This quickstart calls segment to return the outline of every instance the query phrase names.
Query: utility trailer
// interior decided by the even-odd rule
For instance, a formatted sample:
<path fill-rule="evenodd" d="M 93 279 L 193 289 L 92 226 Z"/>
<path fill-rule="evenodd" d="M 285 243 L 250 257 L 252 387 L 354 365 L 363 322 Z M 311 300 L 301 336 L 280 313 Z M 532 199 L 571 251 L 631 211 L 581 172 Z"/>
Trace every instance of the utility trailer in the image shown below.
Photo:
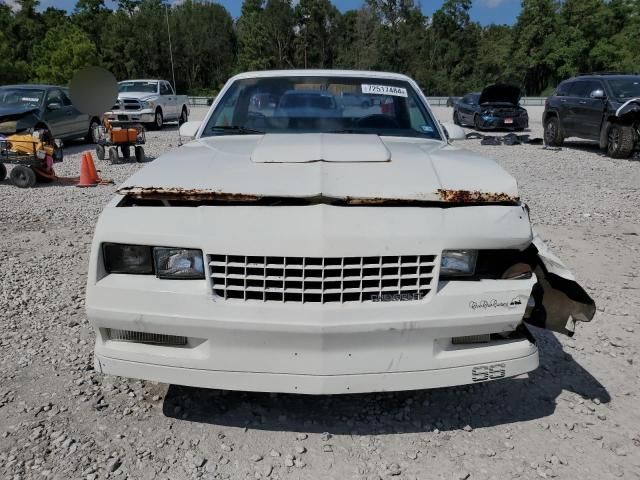
<path fill-rule="evenodd" d="M 122 158 L 127 159 L 131 157 L 131 147 L 133 147 L 135 158 L 137 162 L 143 162 L 145 158 L 144 150 L 142 146 L 146 143 L 146 134 L 144 126 L 140 124 L 113 122 L 105 119 L 104 124 L 100 126 L 96 127 L 95 136 L 97 140 L 96 145 L 96 154 L 99 160 L 103 160 L 107 157 L 112 164 L 119 163 L 121 154 Z"/>

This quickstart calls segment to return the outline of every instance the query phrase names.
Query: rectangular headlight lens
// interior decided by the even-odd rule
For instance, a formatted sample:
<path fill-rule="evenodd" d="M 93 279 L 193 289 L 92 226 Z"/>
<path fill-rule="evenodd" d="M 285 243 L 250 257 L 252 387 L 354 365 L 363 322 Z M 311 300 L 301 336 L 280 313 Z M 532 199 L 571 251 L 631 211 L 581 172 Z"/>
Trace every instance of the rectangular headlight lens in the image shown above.
<path fill-rule="evenodd" d="M 474 274 L 478 252 L 477 250 L 443 250 L 441 261 L 440 276 L 470 276 Z"/>
<path fill-rule="evenodd" d="M 157 276 L 164 279 L 204 279 L 204 267 L 203 256 L 201 250 L 194 249 L 174 248 L 156 247 L 153 249 Z"/>
<path fill-rule="evenodd" d="M 153 274 L 153 269 L 152 247 L 147 246 L 120 244 L 112 243 L 104 243 L 103 248 L 104 266 L 108 273 L 139 274 Z"/>

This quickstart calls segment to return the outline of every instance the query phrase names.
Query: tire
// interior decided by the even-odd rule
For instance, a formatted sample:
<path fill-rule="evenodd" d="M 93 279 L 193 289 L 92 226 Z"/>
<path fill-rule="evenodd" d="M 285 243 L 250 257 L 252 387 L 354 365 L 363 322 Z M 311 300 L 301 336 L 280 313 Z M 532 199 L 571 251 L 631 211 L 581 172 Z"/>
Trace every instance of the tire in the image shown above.
<path fill-rule="evenodd" d="M 474 128 L 479 131 L 480 131 L 483 129 L 479 126 L 479 122 L 480 118 L 478 114 L 475 114 L 474 117 Z"/>
<path fill-rule="evenodd" d="M 561 133 L 559 119 L 555 116 L 551 116 L 546 122 L 544 128 L 544 140 L 547 146 L 558 147 L 562 146 L 564 139 Z"/>
<path fill-rule="evenodd" d="M 454 111 L 453 114 L 453 121 L 455 125 L 461 126 L 461 125 L 457 111 Z"/>
<path fill-rule="evenodd" d="M 629 158 L 633 152 L 635 142 L 633 129 L 630 126 L 618 125 L 613 124 L 610 128 L 607 135 L 607 154 L 611 157 L 620 159 Z"/>
<path fill-rule="evenodd" d="M 108 148 L 108 157 L 111 164 L 116 164 L 119 162 L 119 158 L 117 148 L 112 146 Z"/>
<path fill-rule="evenodd" d="M 7 176 L 7 170 L 5 165 L 1 163 L 0 164 L 0 181 L 3 181 Z"/>
<path fill-rule="evenodd" d="M 144 150 L 142 146 L 136 146 L 134 150 L 135 154 L 136 162 L 141 163 L 145 161 L 145 155 Z"/>
<path fill-rule="evenodd" d="M 22 165 L 16 165 L 11 171 L 10 176 L 12 183 L 16 186 L 20 188 L 30 188 L 36 185 L 36 175 L 34 171 L 30 168 Z"/>
<path fill-rule="evenodd" d="M 128 145 L 121 145 L 120 148 L 122 155 L 123 158 L 126 159 L 130 158 L 131 154 L 130 146 Z"/>
<path fill-rule="evenodd" d="M 95 132 L 96 128 L 100 126 L 100 122 L 96 117 L 92 118 L 90 122 L 89 129 L 85 138 L 86 143 L 90 143 L 95 144 L 97 143 L 98 139 Z"/>
<path fill-rule="evenodd" d="M 153 123 L 153 129 L 156 130 L 161 130 L 164 123 L 164 117 L 163 119 L 162 109 L 158 108 L 155 113 L 155 119 Z"/>
<path fill-rule="evenodd" d="M 97 144 L 95 148 L 97 158 L 100 160 L 104 160 L 105 158 L 105 148 L 103 145 Z"/>
<path fill-rule="evenodd" d="M 179 118 L 179 125 L 181 125 L 187 122 L 188 121 L 188 117 L 187 108 L 183 106 L 181 114 Z"/>

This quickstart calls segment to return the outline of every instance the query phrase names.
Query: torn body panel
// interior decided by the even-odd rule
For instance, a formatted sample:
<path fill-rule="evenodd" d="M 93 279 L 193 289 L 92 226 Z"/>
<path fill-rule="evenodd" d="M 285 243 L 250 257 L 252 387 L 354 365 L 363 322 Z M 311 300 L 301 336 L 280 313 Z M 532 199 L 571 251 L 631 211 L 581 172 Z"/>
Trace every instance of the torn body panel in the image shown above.
<path fill-rule="evenodd" d="M 538 234 L 534 232 L 533 245 L 537 251 L 537 264 L 534 271 L 538 280 L 538 288 L 534 288 L 533 295 L 537 305 L 527 323 L 571 336 L 575 334 L 576 321 L 587 322 L 592 320 L 596 311 L 595 302 L 577 282 L 574 276 L 567 268 L 558 257 L 551 252 Z"/>
<path fill-rule="evenodd" d="M 627 101 L 616 110 L 616 116 L 622 118 L 633 118 L 636 122 L 640 116 L 640 98 L 635 98 Z"/>

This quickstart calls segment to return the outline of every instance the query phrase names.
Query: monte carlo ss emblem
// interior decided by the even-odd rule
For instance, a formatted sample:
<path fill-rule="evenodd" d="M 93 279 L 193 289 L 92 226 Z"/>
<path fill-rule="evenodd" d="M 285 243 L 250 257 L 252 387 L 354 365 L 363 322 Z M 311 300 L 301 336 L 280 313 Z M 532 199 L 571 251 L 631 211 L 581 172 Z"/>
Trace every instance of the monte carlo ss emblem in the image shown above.
<path fill-rule="evenodd" d="M 381 302 L 404 301 L 415 301 L 423 299 L 425 295 L 421 293 L 412 293 L 390 294 L 379 293 L 370 295 L 373 302 Z"/>

